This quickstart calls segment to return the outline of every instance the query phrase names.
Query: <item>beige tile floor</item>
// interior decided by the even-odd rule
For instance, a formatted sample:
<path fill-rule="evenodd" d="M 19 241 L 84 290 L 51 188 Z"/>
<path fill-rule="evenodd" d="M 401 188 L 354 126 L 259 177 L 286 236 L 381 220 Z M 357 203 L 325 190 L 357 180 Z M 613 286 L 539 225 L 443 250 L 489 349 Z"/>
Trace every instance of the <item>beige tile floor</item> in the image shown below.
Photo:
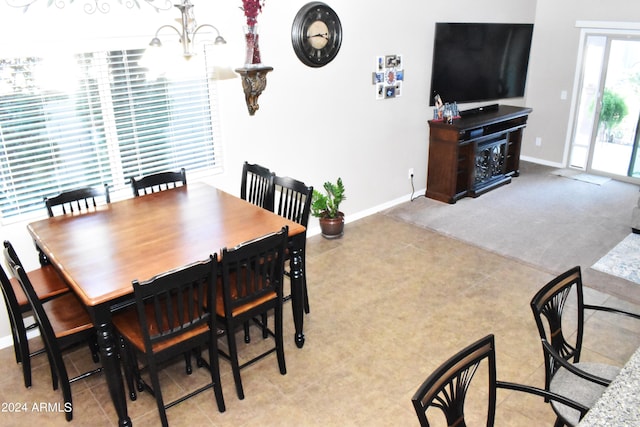
<path fill-rule="evenodd" d="M 167 411 L 171 426 L 417 426 L 410 399 L 416 388 L 437 365 L 466 345 L 490 332 L 496 335 L 498 378 L 542 386 L 542 353 L 528 303 L 535 290 L 552 278 L 549 273 L 426 230 L 377 214 L 347 225 L 345 237 L 331 241 L 315 236 L 308 240 L 308 278 L 312 312 L 305 318 L 306 343 L 303 349 L 295 348 L 289 303 L 285 307 L 285 334 L 287 375 L 280 375 L 274 355 L 242 371 L 246 398 L 238 401 L 228 363 L 221 360 L 221 372 L 227 412 L 217 412 L 212 392 L 204 393 Z M 52 391 L 46 358 L 39 356 L 35 361 L 33 388 L 26 390 L 10 347 L 0 351 L 0 426 L 35 425 L 39 427 L 67 424 L 62 413 L 34 411 L 33 404 L 62 402 L 60 391 Z M 609 361 L 620 366 L 640 344 L 640 325 L 589 317 L 583 360 Z M 99 427 L 117 425 L 103 377 L 95 377 L 73 384 L 74 425 Z M 552 426 L 554 417 L 548 404 L 530 396 L 500 390 L 496 426 Z M 187 378 L 181 361 L 162 371 L 163 391 L 169 398 L 185 387 L 206 381 L 206 372 L 197 370 Z M 129 413 L 135 426 L 158 426 L 157 412 L 153 398 L 144 392 L 135 402 L 129 402 Z M 87 350 L 81 347 L 66 359 L 73 369 L 92 364 Z M 588 289 L 586 300 L 619 304 L 640 312 L 640 308 Z M 10 412 L 15 403 L 26 404 L 26 413 Z M 262 345 L 256 332 L 251 346 Z M 468 412 L 475 418 L 481 414 L 472 407 Z M 241 355 L 250 350 L 241 344 Z"/>

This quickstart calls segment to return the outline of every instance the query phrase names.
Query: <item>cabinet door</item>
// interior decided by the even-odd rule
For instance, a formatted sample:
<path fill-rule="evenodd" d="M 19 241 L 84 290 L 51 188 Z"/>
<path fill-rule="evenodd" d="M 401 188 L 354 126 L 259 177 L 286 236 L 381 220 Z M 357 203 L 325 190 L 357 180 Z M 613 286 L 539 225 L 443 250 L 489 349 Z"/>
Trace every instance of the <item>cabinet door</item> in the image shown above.
<path fill-rule="evenodd" d="M 478 144 L 475 155 L 475 172 L 473 188 L 477 190 L 485 186 L 503 178 L 505 173 L 505 168 L 507 153 L 507 138 L 501 138 L 501 139 L 485 142 Z"/>

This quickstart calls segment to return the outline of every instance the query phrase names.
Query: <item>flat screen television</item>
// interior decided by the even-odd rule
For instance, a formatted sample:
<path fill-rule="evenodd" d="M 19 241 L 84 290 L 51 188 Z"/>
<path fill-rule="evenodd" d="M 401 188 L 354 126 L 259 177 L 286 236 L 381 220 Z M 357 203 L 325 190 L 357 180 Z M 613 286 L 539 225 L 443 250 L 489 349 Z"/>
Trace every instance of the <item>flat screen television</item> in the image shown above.
<path fill-rule="evenodd" d="M 533 28 L 533 24 L 477 23 L 436 23 L 435 31 L 431 81 L 431 88 L 429 105 L 434 106 L 434 95 L 438 93 L 444 102 L 479 102 L 524 96 Z"/>

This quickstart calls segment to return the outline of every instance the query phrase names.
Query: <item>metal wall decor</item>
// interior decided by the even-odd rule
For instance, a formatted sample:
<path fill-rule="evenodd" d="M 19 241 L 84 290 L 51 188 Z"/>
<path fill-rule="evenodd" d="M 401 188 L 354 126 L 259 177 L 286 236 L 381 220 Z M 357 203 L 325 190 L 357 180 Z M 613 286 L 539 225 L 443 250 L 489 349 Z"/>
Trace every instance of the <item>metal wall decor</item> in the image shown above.
<path fill-rule="evenodd" d="M 242 84 L 245 95 L 246 104 L 250 115 L 253 116 L 259 108 L 258 99 L 266 87 L 267 83 L 267 74 L 274 69 L 268 66 L 261 66 L 259 67 L 248 67 L 239 68 L 235 70 L 241 76 Z"/>
<path fill-rule="evenodd" d="M 161 10 L 167 10 L 172 9 L 173 5 L 171 0 L 84 0 L 83 10 L 88 14 L 92 14 L 98 11 L 102 13 L 108 13 L 111 9 L 111 3 L 117 1 L 117 3 L 129 9 L 131 9 L 135 7 L 140 8 L 140 4 L 144 3 L 153 7 L 156 11 Z M 9 6 L 17 8 L 22 8 L 23 12 L 27 12 L 31 6 L 40 0 L 6 0 L 6 2 Z M 74 0 L 47 0 L 47 6 L 55 5 L 57 8 L 62 9 L 66 7 L 68 3 L 74 3 Z"/>

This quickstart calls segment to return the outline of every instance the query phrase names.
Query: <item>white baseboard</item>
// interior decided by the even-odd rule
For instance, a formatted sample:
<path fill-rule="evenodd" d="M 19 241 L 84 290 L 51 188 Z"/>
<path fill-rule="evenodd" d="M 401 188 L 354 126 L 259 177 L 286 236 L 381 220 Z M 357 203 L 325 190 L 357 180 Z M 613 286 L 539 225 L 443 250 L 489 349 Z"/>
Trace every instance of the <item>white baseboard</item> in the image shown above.
<path fill-rule="evenodd" d="M 9 336 L 0 337 L 0 349 L 2 349 L 13 346 L 13 338 L 10 334 Z M 40 332 L 38 328 L 35 328 L 27 331 L 27 338 L 30 339 L 40 336 Z M 25 324 L 29 325 L 34 322 L 34 318 L 30 316 L 25 319 Z"/>
<path fill-rule="evenodd" d="M 541 159 L 525 156 L 521 156 L 520 159 L 522 161 L 527 161 L 533 163 L 540 164 L 546 166 L 561 168 L 565 166 L 561 163 L 556 162 L 552 162 L 542 159 Z"/>
<path fill-rule="evenodd" d="M 345 216 L 345 223 L 350 223 L 392 207 L 405 202 L 410 201 L 412 196 L 416 194 L 425 194 L 427 188 L 423 188 L 414 192 L 413 194 L 409 194 L 362 211 L 350 214 Z M 320 234 L 320 228 L 317 221 L 310 220 L 310 224 L 307 231 L 307 235 L 308 237 Z"/>

